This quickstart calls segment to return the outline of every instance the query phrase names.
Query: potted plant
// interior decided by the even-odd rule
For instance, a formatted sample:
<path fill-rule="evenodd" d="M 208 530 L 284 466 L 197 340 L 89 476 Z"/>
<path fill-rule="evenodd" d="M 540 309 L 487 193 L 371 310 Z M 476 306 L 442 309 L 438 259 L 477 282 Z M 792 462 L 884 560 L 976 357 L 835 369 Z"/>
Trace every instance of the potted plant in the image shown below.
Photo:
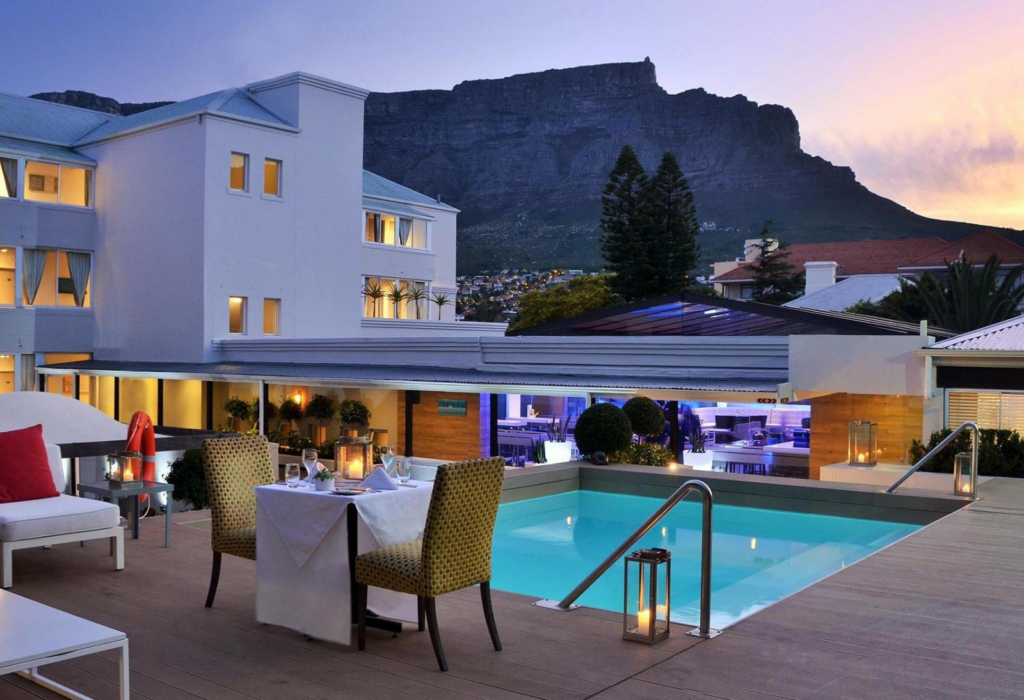
<path fill-rule="evenodd" d="M 409 298 L 409 292 L 408 287 L 404 284 L 400 284 L 391 287 L 388 291 L 387 295 L 394 302 L 394 318 L 400 318 L 400 309 L 401 303 Z"/>
<path fill-rule="evenodd" d="M 345 399 L 340 404 L 338 410 L 338 416 L 345 427 L 355 425 L 364 427 L 368 426 L 371 417 L 371 413 L 367 407 L 361 401 L 353 399 Z"/>
<path fill-rule="evenodd" d="M 317 433 L 314 437 L 313 442 L 318 444 L 327 441 L 327 434 L 326 423 L 333 419 L 338 409 L 337 400 L 332 396 L 320 394 L 316 394 L 309 401 L 305 410 L 306 416 L 319 422 L 319 427 L 316 429 Z"/>
<path fill-rule="evenodd" d="M 363 292 L 364 296 L 372 300 L 372 317 L 377 318 L 379 313 L 378 307 L 380 302 L 386 295 L 384 287 L 377 281 L 366 282 L 363 288 Z"/>
<path fill-rule="evenodd" d="M 641 442 L 651 438 L 659 438 L 663 433 L 667 422 L 666 422 L 662 408 L 650 398 L 642 396 L 637 396 L 627 400 L 622 409 L 630 421 L 633 432 Z"/>
<path fill-rule="evenodd" d="M 587 408 L 580 416 L 576 424 L 574 434 L 577 447 L 582 455 L 588 456 L 593 461 L 601 463 L 610 455 L 626 448 L 632 443 L 633 431 L 627 415 L 620 408 L 610 403 L 600 403 Z"/>
<path fill-rule="evenodd" d="M 251 420 L 252 408 L 250 402 L 241 399 L 235 396 L 233 396 L 224 403 L 223 408 L 228 415 L 232 422 L 230 429 L 236 432 L 241 433 L 246 430 L 245 424 Z"/>
<path fill-rule="evenodd" d="M 289 397 L 282 400 L 279 410 L 280 423 L 279 428 L 282 434 L 286 435 L 292 432 L 297 421 L 301 420 L 303 416 L 303 410 L 300 404 L 299 404 Z"/>
<path fill-rule="evenodd" d="M 688 466 L 701 468 L 710 466 L 713 460 L 713 453 L 706 452 L 706 442 L 707 436 L 700 427 L 699 424 L 692 430 L 687 437 L 690 447 L 687 453 L 684 457 L 684 463 Z"/>
<path fill-rule="evenodd" d="M 438 308 L 439 315 L 437 320 L 441 321 L 443 307 L 452 303 L 451 296 L 446 293 L 435 293 L 431 300 Z"/>
<path fill-rule="evenodd" d="M 249 417 L 253 429 L 258 429 L 259 416 L 260 412 L 260 401 L 259 397 L 254 397 L 249 403 L 250 408 Z M 277 418 L 279 410 L 277 405 L 272 402 L 267 401 L 264 406 L 264 411 L 265 427 L 269 428 L 271 421 Z"/>
<path fill-rule="evenodd" d="M 416 318 L 418 320 L 422 320 L 422 302 L 428 299 L 428 294 L 426 290 L 419 286 L 412 286 L 408 292 L 408 300 L 414 303 Z"/>
<path fill-rule="evenodd" d="M 318 470 L 311 477 L 316 491 L 333 491 L 335 484 L 335 476 L 334 472 L 324 467 L 318 463 Z"/>
<path fill-rule="evenodd" d="M 566 438 L 568 424 L 571 419 L 571 415 L 569 419 L 553 418 L 546 427 L 547 438 L 543 443 L 543 449 L 544 463 L 551 464 L 571 461 L 572 453 L 572 446 Z"/>
<path fill-rule="evenodd" d="M 203 465 L 202 451 L 198 449 L 185 450 L 183 455 L 171 463 L 169 472 L 165 478 L 166 482 L 174 486 L 173 498 L 196 510 L 206 509 L 209 505 L 207 486 Z"/>

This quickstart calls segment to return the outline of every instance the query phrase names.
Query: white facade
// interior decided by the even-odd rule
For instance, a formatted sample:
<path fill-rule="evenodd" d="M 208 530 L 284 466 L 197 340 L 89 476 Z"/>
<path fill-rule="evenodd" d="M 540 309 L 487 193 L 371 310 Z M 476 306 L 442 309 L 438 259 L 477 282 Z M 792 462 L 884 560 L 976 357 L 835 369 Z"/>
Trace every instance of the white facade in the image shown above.
<path fill-rule="evenodd" d="M 361 170 L 365 90 L 307 74 L 296 73 L 124 118 L 0 94 L 0 158 L 5 159 L 0 201 L 0 391 L 29 387 L 18 378 L 53 353 L 91 354 L 96 360 L 204 362 L 219 359 L 214 341 L 226 339 L 333 338 L 503 334 L 504 325 L 454 323 L 456 209 Z M 54 268 L 41 286 L 54 285 L 52 305 L 26 299 L 27 255 L 42 259 L 32 250 L 51 250 Z M 69 292 L 68 259 L 60 251 L 91 254 L 88 299 L 80 306 Z M 59 182 L 69 193 L 81 169 L 90 177 L 86 206 L 36 201 Z M 363 291 L 375 279 L 386 288 L 417 289 L 419 298 L 366 304 Z M 380 216 L 390 232 L 390 242 L 367 240 L 367 214 Z M 45 166 L 60 174 L 49 180 L 31 175 Z M 231 166 L 245 156 L 245 178 Z M 5 196 L 9 178 L 14 196 Z"/>

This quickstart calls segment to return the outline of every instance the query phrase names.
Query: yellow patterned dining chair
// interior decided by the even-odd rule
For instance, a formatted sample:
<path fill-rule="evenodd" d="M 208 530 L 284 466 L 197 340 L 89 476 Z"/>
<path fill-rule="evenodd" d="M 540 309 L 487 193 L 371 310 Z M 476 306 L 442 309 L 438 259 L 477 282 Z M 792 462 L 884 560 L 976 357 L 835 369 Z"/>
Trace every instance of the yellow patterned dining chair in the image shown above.
<path fill-rule="evenodd" d="M 212 607 L 219 580 L 222 555 L 227 554 L 252 560 L 256 560 L 256 503 L 253 489 L 257 486 L 274 483 L 275 477 L 266 437 L 258 435 L 211 439 L 202 442 L 204 470 L 212 519 L 211 545 L 213 550 L 213 565 L 206 607 Z"/>
<path fill-rule="evenodd" d="M 358 644 L 360 651 L 365 649 L 368 586 L 417 595 L 419 605 L 419 630 L 423 630 L 425 616 L 437 662 L 442 672 L 448 669 L 438 630 L 435 601 L 440 595 L 479 584 L 485 619 L 495 651 L 502 648 L 494 619 L 490 591 L 492 541 L 504 474 L 504 460 L 500 456 L 487 459 L 453 463 L 438 467 L 422 539 L 381 548 L 359 555 L 356 560 L 356 589 L 358 612 Z"/>

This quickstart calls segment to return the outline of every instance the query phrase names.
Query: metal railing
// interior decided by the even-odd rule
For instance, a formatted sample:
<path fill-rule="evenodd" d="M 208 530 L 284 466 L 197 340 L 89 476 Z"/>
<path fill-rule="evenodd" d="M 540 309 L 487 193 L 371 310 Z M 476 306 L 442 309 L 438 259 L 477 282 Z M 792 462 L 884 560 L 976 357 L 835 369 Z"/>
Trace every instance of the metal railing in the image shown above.
<path fill-rule="evenodd" d="M 979 461 L 979 428 L 975 422 L 964 422 L 924 456 L 905 473 L 884 491 L 887 493 L 892 493 L 923 466 L 933 459 L 936 455 L 946 448 L 949 444 L 965 430 L 970 430 L 972 434 L 971 465 L 971 478 L 970 495 L 972 500 L 976 498 Z"/>
<path fill-rule="evenodd" d="M 710 488 L 702 481 L 693 479 L 685 482 L 629 537 L 569 593 L 561 601 L 545 600 L 537 601 L 535 605 L 567 611 L 577 607 L 573 604 L 586 590 L 647 533 L 675 506 L 691 491 L 698 491 L 702 498 L 702 537 L 699 627 L 689 632 L 690 635 L 711 638 L 720 633 L 710 628 L 711 596 L 712 522 L 713 495 Z"/>

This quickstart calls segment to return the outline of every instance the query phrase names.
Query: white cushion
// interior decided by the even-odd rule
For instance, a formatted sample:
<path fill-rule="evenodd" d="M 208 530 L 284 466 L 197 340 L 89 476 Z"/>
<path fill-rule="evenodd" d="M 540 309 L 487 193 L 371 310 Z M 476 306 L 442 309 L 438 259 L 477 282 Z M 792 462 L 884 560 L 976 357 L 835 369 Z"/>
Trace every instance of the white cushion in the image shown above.
<path fill-rule="evenodd" d="M 61 494 L 58 497 L 0 504 L 0 541 L 16 541 L 110 528 L 120 523 L 119 507 L 106 502 Z"/>
<path fill-rule="evenodd" d="M 64 492 L 66 487 L 60 447 L 55 444 L 45 443 L 46 452 L 54 483 L 57 492 Z"/>

